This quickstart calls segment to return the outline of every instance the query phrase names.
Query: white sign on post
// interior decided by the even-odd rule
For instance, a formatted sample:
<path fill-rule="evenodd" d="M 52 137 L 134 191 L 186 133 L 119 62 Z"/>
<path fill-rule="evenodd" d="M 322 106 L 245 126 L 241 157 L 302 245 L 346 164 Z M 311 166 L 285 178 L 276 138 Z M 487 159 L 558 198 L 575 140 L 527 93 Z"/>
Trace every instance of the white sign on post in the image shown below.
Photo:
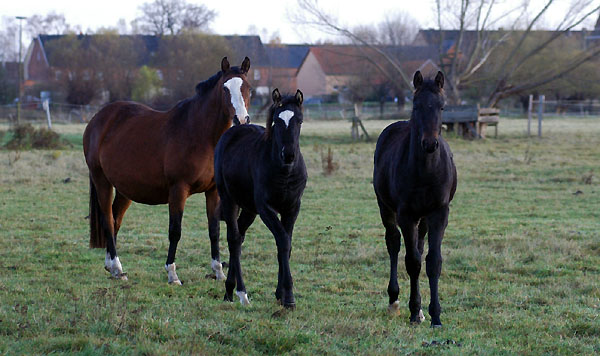
<path fill-rule="evenodd" d="M 49 100 L 47 99 L 45 99 L 42 104 L 43 108 L 46 112 L 47 117 L 48 129 L 50 129 L 52 128 L 50 111 L 49 108 Z"/>

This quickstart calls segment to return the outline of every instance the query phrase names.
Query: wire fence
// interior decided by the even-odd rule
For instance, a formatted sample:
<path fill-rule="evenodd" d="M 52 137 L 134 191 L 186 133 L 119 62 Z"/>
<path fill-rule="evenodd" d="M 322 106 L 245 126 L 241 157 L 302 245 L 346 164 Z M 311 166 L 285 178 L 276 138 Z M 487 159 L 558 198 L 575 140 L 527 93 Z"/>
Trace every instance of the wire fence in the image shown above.
<path fill-rule="evenodd" d="M 577 117 L 600 117 L 600 100 L 544 100 L 542 109 L 544 118 Z M 87 123 L 102 106 L 96 105 L 75 105 L 64 103 L 49 103 L 49 110 L 52 123 Z M 353 104 L 327 103 L 308 103 L 304 104 L 304 120 L 338 120 L 351 121 L 355 116 L 355 110 Z M 399 106 L 393 102 L 387 102 L 383 106 L 375 102 L 368 102 L 363 104 L 360 116 L 362 120 L 378 119 L 391 120 L 405 120 L 409 118 L 411 107 L 410 102 L 405 106 Z M 47 115 L 41 101 L 35 102 L 24 102 L 21 107 L 20 122 L 40 124 L 47 122 Z M 15 123 L 17 116 L 17 108 L 15 104 L 0 105 L 0 123 Z M 527 119 L 527 109 L 511 107 L 502 107 L 500 113 L 500 117 L 522 118 Z M 255 105 L 250 108 L 249 113 L 253 122 L 265 122 L 268 108 Z M 534 103 L 533 110 L 537 113 L 539 109 Z"/>
<path fill-rule="evenodd" d="M 52 123 L 87 123 L 103 106 L 91 105 L 75 105 L 63 103 L 49 103 L 49 110 Z M 304 120 L 351 120 L 355 115 L 353 104 L 322 103 L 312 104 L 304 104 Z M 409 112 L 393 103 L 386 103 L 382 106 L 378 103 L 364 103 L 361 113 L 361 119 L 383 119 L 396 120 L 408 118 Z M 47 114 L 41 102 L 28 102 L 21 106 L 20 123 L 42 123 L 47 121 Z M 17 108 L 15 104 L 9 105 L 0 105 L 0 122 L 9 123 L 15 123 L 17 116 Z M 269 107 L 252 106 L 249 111 L 253 122 L 265 122 Z"/>
<path fill-rule="evenodd" d="M 61 103 L 49 103 L 49 110 L 52 122 L 63 123 L 87 123 L 101 107 L 93 105 L 76 105 Z M 47 121 L 47 114 L 43 107 L 42 102 L 25 102 L 21 105 L 20 116 L 20 123 L 41 123 Z M 17 122 L 17 107 L 14 103 L 9 105 L 0 105 L 0 122 L 13 123 Z"/>
<path fill-rule="evenodd" d="M 544 118 L 579 117 L 600 117 L 600 100 L 544 100 L 541 110 Z M 528 113 L 527 108 L 501 108 L 501 116 L 508 117 L 521 117 L 526 118 Z M 532 110 L 539 113 L 539 98 L 534 98 Z"/>

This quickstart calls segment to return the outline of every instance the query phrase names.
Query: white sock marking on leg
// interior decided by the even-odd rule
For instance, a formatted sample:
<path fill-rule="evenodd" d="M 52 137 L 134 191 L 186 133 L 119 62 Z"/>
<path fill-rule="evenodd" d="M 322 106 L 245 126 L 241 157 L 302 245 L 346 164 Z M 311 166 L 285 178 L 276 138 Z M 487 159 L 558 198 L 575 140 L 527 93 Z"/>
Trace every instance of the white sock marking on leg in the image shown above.
<path fill-rule="evenodd" d="M 165 268 L 168 273 L 168 283 L 171 284 L 182 285 L 182 284 L 178 277 L 176 273 L 176 267 L 175 263 L 171 263 L 173 264 L 165 265 Z"/>
<path fill-rule="evenodd" d="M 246 292 L 238 291 L 236 291 L 236 293 L 238 296 L 240 300 L 240 303 L 244 306 L 249 305 L 250 303 Z"/>
<path fill-rule="evenodd" d="M 225 280 L 226 278 L 223 271 L 222 266 L 222 265 L 219 261 L 215 260 L 212 260 L 211 265 L 212 270 L 215 272 L 216 278 L 218 280 Z"/>

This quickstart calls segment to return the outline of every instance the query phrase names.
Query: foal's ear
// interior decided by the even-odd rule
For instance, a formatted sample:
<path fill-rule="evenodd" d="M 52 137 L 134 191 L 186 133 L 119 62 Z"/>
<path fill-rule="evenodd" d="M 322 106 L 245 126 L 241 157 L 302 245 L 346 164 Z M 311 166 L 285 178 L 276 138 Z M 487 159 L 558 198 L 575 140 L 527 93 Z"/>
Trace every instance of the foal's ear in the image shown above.
<path fill-rule="evenodd" d="M 439 70 L 435 78 L 435 82 L 441 90 L 443 88 L 444 82 L 444 76 L 442 72 L 440 71 Z"/>
<path fill-rule="evenodd" d="M 230 64 L 227 58 L 228 57 L 223 57 L 221 64 L 221 69 L 223 73 L 227 72 L 230 68 Z"/>
<path fill-rule="evenodd" d="M 420 71 L 417 71 L 414 76 L 413 80 L 413 84 L 415 88 L 415 89 L 419 89 L 421 86 L 423 82 L 423 77 Z"/>
<path fill-rule="evenodd" d="M 281 101 L 281 95 L 278 89 L 279 88 L 275 88 L 272 93 L 272 96 L 273 102 L 277 104 L 278 103 Z"/>
<path fill-rule="evenodd" d="M 295 95 L 295 98 L 298 104 L 298 105 L 302 105 L 303 101 L 303 94 L 298 88 L 297 91 Z"/>
<path fill-rule="evenodd" d="M 250 59 L 246 56 L 243 61 L 240 67 L 241 70 L 243 74 L 245 74 L 249 71 L 250 67 Z"/>

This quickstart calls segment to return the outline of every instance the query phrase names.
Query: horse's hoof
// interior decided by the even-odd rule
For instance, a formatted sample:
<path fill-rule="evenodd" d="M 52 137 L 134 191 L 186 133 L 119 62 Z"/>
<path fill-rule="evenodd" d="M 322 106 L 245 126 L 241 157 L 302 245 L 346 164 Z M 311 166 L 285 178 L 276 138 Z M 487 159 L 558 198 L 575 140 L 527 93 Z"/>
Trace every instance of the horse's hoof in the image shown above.
<path fill-rule="evenodd" d="M 425 317 L 423 313 L 422 309 L 420 309 L 418 315 L 417 315 L 415 320 L 411 320 L 411 325 L 417 325 L 421 323 L 425 320 Z"/>
<path fill-rule="evenodd" d="M 113 279 L 127 281 L 128 279 L 126 273 L 122 273 L 112 274 L 111 272 L 111 278 Z"/>
<path fill-rule="evenodd" d="M 232 294 L 225 293 L 224 298 L 223 300 L 227 302 L 233 302 L 233 299 Z"/>
<path fill-rule="evenodd" d="M 236 291 L 236 293 L 238 296 L 240 300 L 240 303 L 244 306 L 246 306 L 250 304 L 248 297 L 246 292 L 240 291 Z"/>
<path fill-rule="evenodd" d="M 400 313 L 400 308 L 399 301 L 395 301 L 395 302 L 389 305 L 388 308 L 388 313 L 393 316 L 398 316 Z"/>
<path fill-rule="evenodd" d="M 181 286 L 183 283 L 178 279 L 176 280 L 170 281 L 169 284 L 172 285 L 177 285 Z"/>
<path fill-rule="evenodd" d="M 216 280 L 221 281 L 226 280 L 226 278 L 225 274 L 221 271 L 218 271 L 221 273 L 216 273 Z"/>
<path fill-rule="evenodd" d="M 442 324 L 433 324 L 432 322 L 431 327 L 431 328 L 435 329 L 442 328 Z"/>
<path fill-rule="evenodd" d="M 290 310 L 295 310 L 296 306 L 296 304 L 294 303 L 288 303 L 290 304 L 285 304 L 283 305 L 285 309 Z"/>

